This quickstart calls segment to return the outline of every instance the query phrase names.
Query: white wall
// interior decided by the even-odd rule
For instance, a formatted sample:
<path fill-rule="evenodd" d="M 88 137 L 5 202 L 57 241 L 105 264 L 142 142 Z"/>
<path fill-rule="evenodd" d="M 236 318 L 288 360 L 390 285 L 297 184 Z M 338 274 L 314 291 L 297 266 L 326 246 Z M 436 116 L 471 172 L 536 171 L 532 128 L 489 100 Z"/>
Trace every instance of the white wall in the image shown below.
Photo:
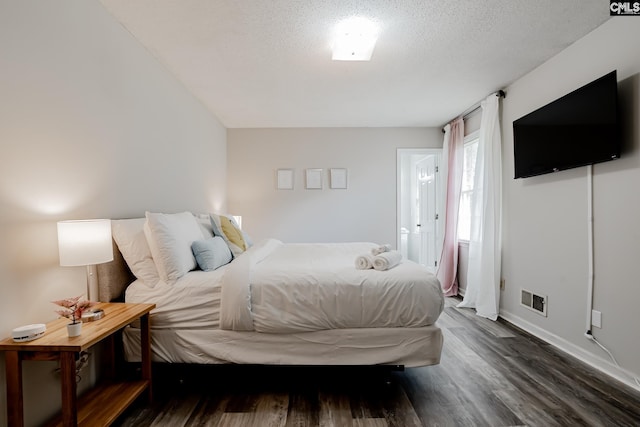
<path fill-rule="evenodd" d="M 310 129 L 228 129 L 228 205 L 231 213 L 243 215 L 243 228 L 255 239 L 274 237 L 286 242 L 323 242 L 368 241 L 396 245 L 396 148 L 441 148 L 443 135 L 439 128 L 314 128 Z M 275 173 L 278 168 L 295 168 L 295 190 L 276 190 Z M 304 173 L 306 168 L 324 168 L 324 188 L 320 190 L 305 190 Z M 329 189 L 328 168 L 348 168 L 348 190 Z"/>
<path fill-rule="evenodd" d="M 507 97 L 503 101 L 502 123 L 504 170 L 504 229 L 503 276 L 506 280 L 506 287 L 501 298 L 501 315 L 631 384 L 630 373 L 640 376 L 640 312 L 637 307 L 640 296 L 640 282 L 638 278 L 640 227 L 638 216 L 640 209 L 640 141 L 640 50 L 634 41 L 640 40 L 640 20 L 615 17 L 544 64 L 518 80 L 506 89 Z M 616 370 L 605 353 L 583 337 L 586 329 L 588 277 L 587 238 L 587 167 L 531 178 L 514 180 L 512 121 L 614 69 L 618 71 L 620 102 L 624 124 L 624 141 L 626 148 L 620 160 L 594 165 L 595 309 L 602 312 L 602 329 L 593 328 L 593 335 L 612 352 L 624 370 Z M 548 317 L 544 318 L 518 305 L 520 288 L 525 288 L 548 296 Z"/>
<path fill-rule="evenodd" d="M 94 0 L 32 1 L 0 1 L 0 337 L 9 336 L 12 329 L 20 325 L 50 321 L 56 317 L 51 300 L 85 293 L 84 268 L 58 267 L 56 220 L 101 217 L 127 217 L 144 215 L 145 209 L 163 211 L 224 209 L 226 184 L 226 129 L 191 95 Z M 57 364 L 49 362 L 25 362 L 25 411 L 27 425 L 38 425 L 60 408 L 58 379 L 52 371 Z M 0 425 L 6 425 L 4 357 L 0 356 Z"/>

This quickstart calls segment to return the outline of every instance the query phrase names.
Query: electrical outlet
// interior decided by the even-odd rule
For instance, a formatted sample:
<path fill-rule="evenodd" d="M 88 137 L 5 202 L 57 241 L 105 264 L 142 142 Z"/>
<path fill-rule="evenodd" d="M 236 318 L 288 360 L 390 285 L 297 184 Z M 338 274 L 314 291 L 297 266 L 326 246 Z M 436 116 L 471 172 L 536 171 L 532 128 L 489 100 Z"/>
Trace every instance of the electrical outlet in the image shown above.
<path fill-rule="evenodd" d="M 601 312 L 596 310 L 592 310 L 592 319 L 591 323 L 593 327 L 602 328 L 602 314 Z"/>

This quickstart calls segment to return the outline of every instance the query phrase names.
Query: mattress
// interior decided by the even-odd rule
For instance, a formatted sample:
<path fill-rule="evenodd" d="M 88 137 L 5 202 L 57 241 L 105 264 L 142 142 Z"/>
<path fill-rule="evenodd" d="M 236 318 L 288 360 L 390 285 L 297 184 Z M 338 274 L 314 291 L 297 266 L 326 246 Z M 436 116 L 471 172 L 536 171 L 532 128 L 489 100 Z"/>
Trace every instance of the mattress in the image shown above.
<path fill-rule="evenodd" d="M 355 269 L 355 258 L 360 254 L 369 252 L 375 245 L 371 243 L 307 244 L 284 244 L 274 239 L 268 239 L 240 256 L 230 264 L 211 272 L 191 271 L 170 285 L 160 281 L 151 288 L 141 281 L 134 281 L 126 290 L 125 301 L 136 303 L 156 303 L 156 308 L 149 315 L 153 329 L 175 329 L 220 328 L 221 305 L 224 293 L 222 289 L 226 286 L 226 310 L 230 313 L 243 308 L 246 325 L 239 330 L 254 330 L 267 333 L 287 333 L 319 330 L 373 327 L 378 328 L 419 327 L 433 324 L 442 311 L 444 301 L 438 280 L 423 267 L 413 262 L 405 261 L 388 271 Z M 229 287 L 237 290 L 237 294 L 230 296 Z"/>
<path fill-rule="evenodd" d="M 125 297 L 126 302 L 155 303 L 156 307 L 150 314 L 152 358 L 154 362 L 212 364 L 223 363 L 297 365 L 386 365 L 423 366 L 439 363 L 442 346 L 442 333 L 435 323 L 443 308 L 444 300 L 438 280 L 422 266 L 406 260 L 388 271 L 355 269 L 356 256 L 372 251 L 373 243 L 306 244 L 285 244 L 273 239 L 268 239 L 252 247 L 229 264 L 211 272 L 191 271 L 170 285 L 161 281 L 151 287 L 138 280 L 127 287 Z M 132 362 L 140 360 L 140 331 L 135 326 L 125 328 L 123 335 L 125 359 Z"/>
<path fill-rule="evenodd" d="M 179 279 L 174 284 L 169 285 L 162 281 L 157 282 L 154 287 L 147 286 L 144 282 L 137 280 L 127 287 L 125 294 L 125 301 L 133 303 L 153 303 L 157 306 L 150 314 L 150 321 L 153 329 L 192 329 L 196 328 L 217 329 L 219 325 L 221 288 L 221 279 L 227 266 L 211 272 L 193 271 Z"/>

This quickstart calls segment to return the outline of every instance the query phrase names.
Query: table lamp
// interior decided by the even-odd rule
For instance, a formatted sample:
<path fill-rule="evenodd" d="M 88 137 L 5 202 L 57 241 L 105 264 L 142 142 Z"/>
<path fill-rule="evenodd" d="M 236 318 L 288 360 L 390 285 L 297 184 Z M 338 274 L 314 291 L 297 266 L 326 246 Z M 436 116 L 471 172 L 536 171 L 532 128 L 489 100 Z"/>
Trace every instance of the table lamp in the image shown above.
<path fill-rule="evenodd" d="M 86 298 L 91 301 L 91 293 L 93 273 L 96 264 L 108 262 L 113 260 L 113 251 L 111 231 L 111 221 L 108 219 L 93 219 L 89 220 L 75 220 L 61 221 L 57 223 L 59 256 L 60 266 L 86 266 L 87 270 L 87 291 Z"/>

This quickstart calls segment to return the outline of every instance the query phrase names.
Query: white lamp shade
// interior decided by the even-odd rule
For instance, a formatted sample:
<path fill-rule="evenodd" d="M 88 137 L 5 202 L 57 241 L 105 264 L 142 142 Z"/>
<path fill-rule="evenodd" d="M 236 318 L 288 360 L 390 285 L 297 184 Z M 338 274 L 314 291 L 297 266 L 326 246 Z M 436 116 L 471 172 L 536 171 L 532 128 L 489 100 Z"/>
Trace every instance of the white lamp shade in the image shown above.
<path fill-rule="evenodd" d="M 58 237 L 59 257 L 61 266 L 84 266 L 98 264 L 108 262 L 113 260 L 113 252 L 111 230 L 111 221 L 108 219 L 96 219 L 94 220 L 81 220 L 61 221 L 57 223 Z"/>

